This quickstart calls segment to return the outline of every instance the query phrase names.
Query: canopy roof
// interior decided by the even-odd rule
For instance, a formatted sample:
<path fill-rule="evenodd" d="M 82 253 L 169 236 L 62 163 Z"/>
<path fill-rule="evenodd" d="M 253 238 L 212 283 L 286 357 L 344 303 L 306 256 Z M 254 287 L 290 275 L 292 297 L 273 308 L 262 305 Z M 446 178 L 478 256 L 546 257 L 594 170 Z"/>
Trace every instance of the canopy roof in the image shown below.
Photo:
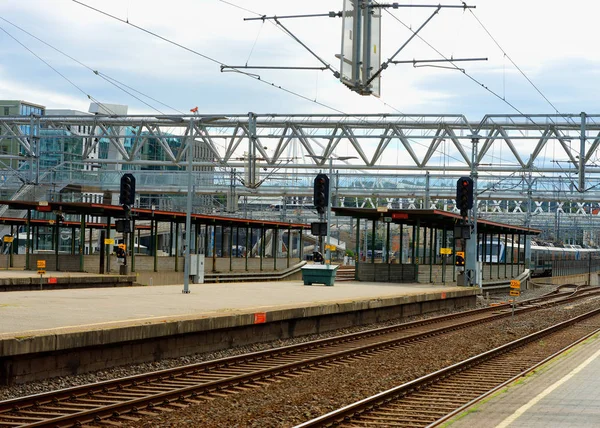
<path fill-rule="evenodd" d="M 10 209 L 21 210 L 28 210 L 44 212 L 59 212 L 65 214 L 85 215 L 117 218 L 125 218 L 125 211 L 121 206 L 91 203 L 67 202 L 50 202 L 0 200 L 0 205 L 7 205 Z M 228 217 L 198 214 L 191 214 L 191 223 L 224 226 L 248 227 L 274 229 L 278 228 L 287 229 L 309 229 L 310 225 L 299 223 L 292 223 Z M 185 223 L 187 213 L 136 208 L 131 208 L 131 215 L 136 221 L 153 220 L 161 222 Z M 3 224 L 25 224 L 25 219 L 2 218 Z M 80 224 L 77 222 L 67 222 L 60 223 L 66 226 Z M 38 222 L 49 222 L 52 220 L 34 220 Z"/>
<path fill-rule="evenodd" d="M 336 216 L 349 216 L 355 218 L 367 219 L 373 221 L 385 221 L 397 224 L 419 225 L 425 227 L 452 230 L 455 225 L 459 225 L 462 218 L 460 215 L 440 210 L 391 209 L 383 208 L 374 209 L 356 208 L 336 207 L 332 209 Z M 477 225 L 478 234 L 517 234 L 536 235 L 541 233 L 541 230 L 506 224 L 491 221 L 478 218 Z"/>

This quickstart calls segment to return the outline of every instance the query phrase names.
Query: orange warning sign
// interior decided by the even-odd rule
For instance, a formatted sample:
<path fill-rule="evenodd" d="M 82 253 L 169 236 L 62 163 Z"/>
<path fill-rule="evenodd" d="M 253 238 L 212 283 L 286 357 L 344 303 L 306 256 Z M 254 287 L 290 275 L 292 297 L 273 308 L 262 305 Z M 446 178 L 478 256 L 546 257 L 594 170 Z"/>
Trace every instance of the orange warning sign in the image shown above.
<path fill-rule="evenodd" d="M 265 323 L 266 323 L 266 313 L 262 312 L 263 313 L 255 313 L 254 316 L 254 324 Z"/>

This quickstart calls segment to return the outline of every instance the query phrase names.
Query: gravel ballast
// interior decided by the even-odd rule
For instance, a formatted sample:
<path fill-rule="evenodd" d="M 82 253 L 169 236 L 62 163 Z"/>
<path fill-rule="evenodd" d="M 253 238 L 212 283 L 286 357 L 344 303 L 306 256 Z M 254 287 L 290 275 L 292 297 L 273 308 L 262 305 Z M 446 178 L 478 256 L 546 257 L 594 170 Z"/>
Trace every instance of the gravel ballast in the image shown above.
<path fill-rule="evenodd" d="M 291 426 L 312 418 L 380 391 L 397 385 L 540 329 L 562 319 L 566 319 L 596 307 L 598 300 L 586 304 L 574 303 L 566 307 L 548 309 L 541 312 L 517 317 L 513 320 L 507 320 L 486 324 L 376 356 L 363 361 L 355 361 L 344 366 L 319 371 L 226 398 L 217 398 L 205 404 L 191 406 L 180 411 L 162 414 L 130 425 L 136 427 L 213 426 Z M 392 324 L 388 323 L 341 330 L 325 334 L 249 346 L 208 354 L 124 367 L 91 374 L 58 378 L 45 381 L 0 388 L 0 400 L 114 378 L 281 346 Z M 524 297 L 530 298 L 549 292 L 551 287 L 524 293 Z M 482 307 L 485 303 L 481 298 L 479 303 Z"/>
<path fill-rule="evenodd" d="M 413 346 L 394 350 L 342 366 L 319 371 L 269 385 L 263 388 L 225 398 L 219 398 L 175 412 L 161 414 L 126 426 L 139 428 L 192 426 L 215 427 L 280 427 L 293 426 L 364 398 L 435 371 L 549 326 L 597 308 L 600 303 L 599 298 L 585 303 L 574 303 L 565 307 L 547 309 L 534 313 L 485 324 L 422 342 Z"/>

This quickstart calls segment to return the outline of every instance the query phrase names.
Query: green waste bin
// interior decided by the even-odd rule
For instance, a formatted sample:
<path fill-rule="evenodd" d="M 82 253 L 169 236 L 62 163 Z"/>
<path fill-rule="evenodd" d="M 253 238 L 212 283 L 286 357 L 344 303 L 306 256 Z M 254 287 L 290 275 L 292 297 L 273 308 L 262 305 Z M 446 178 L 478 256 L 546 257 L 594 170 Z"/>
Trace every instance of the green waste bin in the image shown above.
<path fill-rule="evenodd" d="M 328 286 L 333 286 L 334 284 L 336 273 L 338 266 L 322 265 L 306 265 L 301 268 L 304 285 L 321 284 Z"/>

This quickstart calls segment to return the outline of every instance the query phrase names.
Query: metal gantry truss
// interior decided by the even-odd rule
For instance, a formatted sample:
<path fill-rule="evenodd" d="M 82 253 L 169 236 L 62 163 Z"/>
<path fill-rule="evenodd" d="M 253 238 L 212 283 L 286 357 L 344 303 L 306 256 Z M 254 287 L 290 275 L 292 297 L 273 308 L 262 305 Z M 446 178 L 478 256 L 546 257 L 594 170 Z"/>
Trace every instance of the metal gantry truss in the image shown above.
<path fill-rule="evenodd" d="M 236 175 L 236 196 L 310 196 L 313 174 L 328 167 L 324 164 L 328 158 L 355 157 L 352 161 L 336 162 L 335 192 L 339 200 L 354 199 L 356 205 L 396 203 L 453 209 L 456 179 L 471 172 L 473 139 L 479 139 L 475 167 L 478 173 L 478 201 L 486 206 L 482 213 L 510 213 L 563 210 L 567 214 L 597 215 L 600 205 L 600 166 L 597 153 L 600 142 L 600 116 L 586 113 L 563 115 L 486 115 L 480 122 L 470 122 L 464 115 L 283 115 L 250 113 L 246 115 L 214 114 L 202 116 L 64 116 L 0 117 L 0 147 L 8 147 L 7 142 L 18 142 L 19 152 L 2 151 L 0 161 L 18 160 L 20 169 L 4 169 L 2 179 L 4 188 L 23 185 L 22 169 L 29 171 L 29 182 L 44 185 L 38 178 L 45 174 L 40 141 L 44 139 L 82 139 L 80 165 L 54 167 L 53 181 L 76 181 L 87 192 L 115 191 L 123 169 L 135 173 L 140 193 L 186 193 L 185 177 L 190 144 L 194 143 L 193 161 L 195 192 L 204 194 L 227 193 L 232 186 L 231 175 Z M 151 159 L 144 155 L 144 146 L 152 143 L 161 156 Z M 110 156 L 92 156 L 101 143 L 107 146 Z M 88 171 L 81 166 L 87 163 L 100 168 Z"/>

